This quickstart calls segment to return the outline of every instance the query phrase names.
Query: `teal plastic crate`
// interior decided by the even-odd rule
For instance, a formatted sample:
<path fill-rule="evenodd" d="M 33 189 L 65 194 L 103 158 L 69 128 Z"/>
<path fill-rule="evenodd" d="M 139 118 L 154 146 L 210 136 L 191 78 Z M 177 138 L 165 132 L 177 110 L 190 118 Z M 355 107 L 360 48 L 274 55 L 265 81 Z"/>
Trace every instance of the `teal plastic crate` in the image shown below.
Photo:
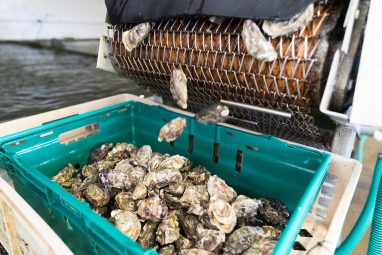
<path fill-rule="evenodd" d="M 275 198 L 284 202 L 291 213 L 290 220 L 281 235 L 273 254 L 288 254 L 292 248 L 304 220 L 320 189 L 330 162 L 330 154 L 288 143 L 267 135 L 256 135 L 219 125 L 198 123 L 191 118 L 158 106 L 150 106 L 134 100 L 49 123 L 35 128 L 0 138 L 0 166 L 7 170 L 13 181 L 16 189 L 23 197 L 47 222 L 76 254 L 158 254 L 152 250 L 145 250 L 120 232 L 109 222 L 92 211 L 88 203 L 79 201 L 50 179 L 61 169 L 70 163 L 81 167 L 86 164 L 90 152 L 94 147 L 107 142 L 126 142 L 141 146 L 147 144 L 152 146 L 153 151 L 172 154 L 180 154 L 189 158 L 196 164 L 203 164 L 213 173 L 218 175 L 241 194 L 251 197 Z M 160 128 L 167 122 L 177 117 L 187 118 L 187 127 L 180 138 L 173 143 L 159 143 L 157 139 Z M 87 138 L 76 134 L 80 128 L 89 132 Z M 66 144 L 61 143 L 68 139 L 73 141 Z"/>

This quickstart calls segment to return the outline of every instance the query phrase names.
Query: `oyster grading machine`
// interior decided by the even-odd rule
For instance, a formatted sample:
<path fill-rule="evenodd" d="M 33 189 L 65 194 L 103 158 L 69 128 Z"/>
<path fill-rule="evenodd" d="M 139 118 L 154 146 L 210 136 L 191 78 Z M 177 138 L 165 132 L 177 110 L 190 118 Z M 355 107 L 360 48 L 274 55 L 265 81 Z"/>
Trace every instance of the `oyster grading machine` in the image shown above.
<path fill-rule="evenodd" d="M 94 212 L 88 203 L 79 200 L 50 179 L 70 163 L 77 170 L 88 164 L 89 155 L 94 148 L 103 144 L 120 142 L 131 143 L 138 147 L 149 145 L 157 152 L 185 156 L 195 164 L 202 164 L 241 194 L 254 198 L 275 198 L 285 203 L 290 217 L 273 250 L 265 254 L 349 254 L 372 221 L 375 209 L 369 253 L 376 254 L 381 250 L 379 239 L 381 226 L 378 188 L 382 164 L 377 164 L 371 191 L 363 212 L 349 237 L 340 243 L 341 229 L 360 174 L 360 163 L 350 158 L 357 134 L 374 134 L 378 138 L 378 128 L 382 127 L 382 104 L 378 97 L 382 92 L 378 80 L 377 63 L 381 56 L 378 47 L 382 42 L 378 27 L 382 5 L 379 1 L 300 0 L 280 1 L 255 0 L 219 1 L 214 0 L 186 1 L 172 1 L 106 0 L 108 29 L 107 34 L 101 38 L 97 64 L 98 68 L 123 75 L 155 94 L 153 101 L 129 95 L 121 95 L 1 124 L 0 163 L 11 179 L 17 192 L 33 207 L 72 251 L 79 254 L 156 254 L 155 249 L 145 249 Z M 160 135 L 162 125 L 176 118 L 184 118 L 186 125 L 183 131 L 170 138 Z M 185 254 L 208 254 L 212 251 L 176 251 Z"/>

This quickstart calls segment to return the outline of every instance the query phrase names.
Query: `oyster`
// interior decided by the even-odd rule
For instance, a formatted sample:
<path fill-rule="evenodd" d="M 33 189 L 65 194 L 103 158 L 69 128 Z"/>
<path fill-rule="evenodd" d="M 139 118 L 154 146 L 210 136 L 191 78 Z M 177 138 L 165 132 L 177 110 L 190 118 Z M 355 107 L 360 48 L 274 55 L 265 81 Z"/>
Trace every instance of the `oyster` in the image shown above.
<path fill-rule="evenodd" d="M 182 156 L 178 155 L 174 155 L 163 160 L 159 165 L 157 169 L 157 171 L 167 169 L 177 169 L 181 171 L 182 172 L 184 172 L 190 169 L 191 163 L 188 159 Z"/>
<path fill-rule="evenodd" d="M 105 205 L 109 202 L 110 198 L 109 194 L 107 191 L 96 184 L 90 184 L 86 189 L 84 193 L 88 201 L 92 204 L 99 207 L 99 206 L 103 206 Z"/>
<path fill-rule="evenodd" d="M 95 175 L 98 175 L 99 172 L 98 171 L 93 165 L 85 165 L 82 169 L 81 173 L 85 178 L 88 177 Z"/>
<path fill-rule="evenodd" d="M 249 198 L 243 195 L 239 195 L 236 200 L 232 203 L 232 205 L 235 211 L 238 220 L 247 218 L 254 217 L 257 215 L 257 211 L 261 203 L 260 200 L 252 199 Z"/>
<path fill-rule="evenodd" d="M 264 61 L 273 61 L 277 58 L 277 54 L 271 43 L 264 36 L 261 32 L 256 23 L 249 19 L 244 21 L 242 30 L 241 35 L 246 49 L 248 53 L 255 58 Z"/>
<path fill-rule="evenodd" d="M 108 154 L 107 153 L 106 159 L 110 161 L 121 161 L 121 160 L 129 158 L 130 154 L 136 149 L 134 145 L 126 143 L 117 143 Z"/>
<path fill-rule="evenodd" d="M 103 185 L 105 188 L 109 189 L 113 188 L 122 189 L 126 187 L 130 187 L 131 186 L 131 182 L 126 173 L 119 171 L 112 170 L 108 171 L 104 171 L 99 174 L 100 181 Z"/>
<path fill-rule="evenodd" d="M 227 185 L 224 180 L 215 175 L 211 177 L 210 177 L 208 181 L 208 193 L 209 193 L 211 197 L 216 197 L 225 201 L 230 202 L 236 199 L 237 195 L 237 194 L 234 189 Z"/>
<path fill-rule="evenodd" d="M 63 184 L 72 178 L 72 177 L 77 171 L 73 166 L 72 164 L 68 164 L 65 168 L 60 171 L 59 172 L 59 173 L 52 178 L 52 180 L 57 182 L 62 185 Z"/>
<path fill-rule="evenodd" d="M 285 21 L 274 21 L 268 20 L 264 21 L 264 22 L 262 26 L 263 31 L 274 38 L 279 36 L 288 34 L 300 29 L 304 28 L 312 21 L 314 13 L 314 5 L 313 3 L 307 6 L 307 8 L 290 19 Z"/>
<path fill-rule="evenodd" d="M 154 152 L 151 158 L 148 163 L 148 167 L 147 168 L 148 172 L 154 172 L 158 170 L 159 166 L 163 160 L 169 158 L 168 154 L 163 155 L 155 153 Z"/>
<path fill-rule="evenodd" d="M 194 118 L 198 121 L 200 122 L 207 123 L 214 123 L 223 122 L 227 120 L 229 116 L 229 109 L 227 106 L 220 104 L 215 104 L 203 109 L 197 113 L 196 114 Z"/>
<path fill-rule="evenodd" d="M 269 238 L 257 237 L 252 244 L 251 247 L 242 253 L 240 254 L 245 255 L 271 255 L 277 243 L 277 241 Z"/>
<path fill-rule="evenodd" d="M 176 255 L 175 246 L 172 244 L 168 244 L 170 245 L 163 246 L 163 247 L 159 249 L 159 254 L 162 255 Z"/>
<path fill-rule="evenodd" d="M 138 183 L 142 182 L 146 174 L 146 172 L 144 168 L 140 166 L 139 166 L 132 168 L 127 174 L 129 180 L 132 186 L 127 188 L 132 188 L 136 186 Z"/>
<path fill-rule="evenodd" d="M 210 173 L 205 167 L 198 165 L 200 166 L 195 167 L 190 171 L 187 174 L 185 179 L 195 185 L 198 184 L 203 184 L 207 182 L 210 177 Z"/>
<path fill-rule="evenodd" d="M 147 188 L 151 190 L 153 189 L 162 188 L 169 185 L 171 183 L 177 183 L 182 181 L 182 175 L 179 170 L 175 169 L 166 169 L 156 172 L 149 172 L 145 177 L 144 182 Z"/>
<path fill-rule="evenodd" d="M 264 226 L 262 227 L 264 232 L 264 237 L 274 239 L 278 238 L 280 236 L 281 232 L 280 230 L 275 228 L 271 226 Z"/>
<path fill-rule="evenodd" d="M 229 233 L 233 231 L 233 230 L 236 225 L 237 220 L 234 208 L 227 202 L 223 200 L 218 198 L 212 197 L 209 203 L 208 211 L 208 215 L 210 219 L 210 223 L 225 233 Z"/>
<path fill-rule="evenodd" d="M 165 192 L 175 196 L 181 196 L 184 192 L 186 187 L 186 183 L 182 181 L 180 182 L 178 182 L 170 183 L 169 186 L 165 187 L 164 190 Z"/>
<path fill-rule="evenodd" d="M 207 211 L 207 209 L 208 205 L 206 201 L 199 201 L 201 202 L 190 205 L 187 211 L 187 213 L 192 214 L 199 216 L 200 216 L 204 215 Z"/>
<path fill-rule="evenodd" d="M 189 215 L 182 212 L 180 215 L 180 225 L 182 230 L 186 236 L 187 238 L 191 239 L 191 240 L 196 238 L 197 234 L 197 228 L 201 226 L 201 224 L 195 216 Z"/>
<path fill-rule="evenodd" d="M 177 118 L 172 120 L 164 125 L 160 130 L 158 138 L 158 141 L 161 142 L 164 140 L 167 142 L 172 142 L 182 135 L 183 131 L 186 126 L 186 119 L 177 117 L 179 118 Z"/>
<path fill-rule="evenodd" d="M 145 198 L 146 198 L 147 194 L 147 189 L 144 183 L 142 182 L 141 181 L 134 189 L 132 195 L 132 199 L 135 200 L 141 200 Z"/>
<path fill-rule="evenodd" d="M 200 203 L 200 201 L 208 201 L 209 199 L 209 197 L 207 189 L 204 185 L 195 185 L 191 186 L 188 186 L 185 190 L 181 198 L 180 197 L 180 202 L 185 206 L 189 206 L 193 204 Z"/>
<path fill-rule="evenodd" d="M 86 190 L 89 185 L 92 184 L 96 183 L 97 182 L 99 178 L 98 174 L 96 175 L 91 175 L 88 177 L 86 177 L 82 183 L 80 190 L 82 191 Z"/>
<path fill-rule="evenodd" d="M 141 224 L 136 214 L 133 213 L 133 212 L 121 210 L 115 210 L 111 212 L 111 220 L 120 231 L 130 238 L 135 241 L 139 237 L 141 230 Z"/>
<path fill-rule="evenodd" d="M 106 171 L 114 168 L 116 164 L 117 163 L 113 161 L 101 160 L 103 161 L 99 161 L 91 165 L 91 167 L 92 167 L 98 171 L 99 172 Z"/>
<path fill-rule="evenodd" d="M 217 252 L 222 246 L 225 241 L 225 236 L 224 232 L 217 230 L 213 230 L 201 228 L 198 228 L 197 231 L 198 241 L 197 239 L 196 245 L 198 248 L 213 252 Z"/>
<path fill-rule="evenodd" d="M 121 160 L 121 161 L 117 163 L 114 169 L 116 171 L 122 172 L 124 173 L 128 173 L 133 167 L 133 165 L 131 165 L 129 160 L 127 159 L 123 160 Z"/>
<path fill-rule="evenodd" d="M 106 144 L 102 144 L 101 146 L 97 147 L 91 151 L 90 157 L 89 158 L 89 163 L 93 163 L 104 159 L 112 148 L 113 148 L 113 143 L 108 143 Z"/>
<path fill-rule="evenodd" d="M 155 233 L 158 226 L 158 223 L 147 221 L 145 225 L 143 227 L 140 235 L 138 239 L 138 243 L 144 248 L 147 249 L 155 246 L 156 242 L 156 237 Z"/>
<path fill-rule="evenodd" d="M 129 192 L 119 192 L 115 197 L 116 205 L 117 205 L 119 209 L 130 211 L 134 211 L 136 210 L 136 206 L 135 202 L 132 197 L 132 194 Z"/>
<path fill-rule="evenodd" d="M 125 48 L 128 52 L 130 52 L 135 48 L 139 46 L 142 41 L 146 38 L 149 33 L 151 29 L 151 27 L 150 23 L 146 22 L 145 23 L 141 23 L 122 33 L 122 42 Z"/>
<path fill-rule="evenodd" d="M 282 225 L 286 224 L 287 220 L 287 217 L 289 217 L 289 214 L 285 206 L 279 203 L 271 202 L 271 200 L 265 199 L 260 199 L 261 203 L 261 204 L 258 210 L 258 216 L 262 219 L 267 223 L 273 225 Z"/>
<path fill-rule="evenodd" d="M 72 186 L 76 179 L 77 178 L 71 178 L 65 182 L 61 184 L 62 187 L 68 189 Z"/>
<path fill-rule="evenodd" d="M 77 198 L 81 200 L 83 200 L 82 195 L 83 197 L 83 190 L 81 189 L 83 184 L 80 178 L 75 178 L 70 188 L 70 193 L 74 195 Z"/>
<path fill-rule="evenodd" d="M 170 90 L 173 98 L 179 107 L 183 109 L 187 109 L 187 78 L 183 71 L 180 69 L 174 69 L 172 72 L 170 82 Z"/>
<path fill-rule="evenodd" d="M 253 244 L 257 237 L 261 237 L 264 233 L 262 228 L 258 227 L 245 226 L 236 230 L 231 234 L 229 236 L 226 241 L 223 249 L 226 254 L 240 254 L 244 251 L 251 247 L 252 243 Z"/>
<path fill-rule="evenodd" d="M 152 154 L 152 150 L 150 146 L 146 145 L 145 145 L 141 147 L 133 158 L 139 165 L 146 167 L 148 163 L 151 158 Z"/>
<path fill-rule="evenodd" d="M 160 196 L 154 196 L 141 201 L 138 205 L 138 214 L 142 219 L 149 220 L 155 222 L 162 220 L 167 216 L 168 212 L 168 208 L 166 204 L 158 197 Z"/>
<path fill-rule="evenodd" d="M 193 242 L 188 239 L 185 237 L 181 235 L 180 235 L 178 239 L 175 242 L 175 246 L 177 251 L 179 252 L 185 249 L 189 249 L 193 247 L 194 246 Z"/>
<path fill-rule="evenodd" d="M 164 192 L 163 191 L 163 196 L 161 193 L 161 197 L 166 204 L 170 209 L 181 209 L 183 206 L 181 202 L 180 203 L 180 198 L 177 197 L 171 194 Z"/>
<path fill-rule="evenodd" d="M 156 232 L 157 238 L 157 240 L 161 245 L 168 244 L 175 242 L 180 236 L 180 231 L 177 211 L 171 211 L 165 219 L 160 223 Z"/>
<path fill-rule="evenodd" d="M 180 255 L 212 255 L 215 254 L 208 251 L 201 249 L 195 248 L 191 248 L 193 249 L 187 249 L 180 251 Z"/>

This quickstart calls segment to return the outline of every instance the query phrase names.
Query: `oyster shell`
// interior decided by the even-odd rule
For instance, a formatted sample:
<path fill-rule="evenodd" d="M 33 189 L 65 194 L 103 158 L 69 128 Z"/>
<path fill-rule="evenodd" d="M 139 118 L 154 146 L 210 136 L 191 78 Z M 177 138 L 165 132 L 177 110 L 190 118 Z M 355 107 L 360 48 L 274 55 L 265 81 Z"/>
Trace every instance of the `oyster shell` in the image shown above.
<path fill-rule="evenodd" d="M 204 185 L 195 185 L 191 186 L 188 186 L 185 190 L 181 198 L 180 197 L 180 202 L 185 206 L 191 206 L 189 205 L 200 203 L 200 201 L 208 201 L 209 199 L 209 197 L 207 189 Z"/>
<path fill-rule="evenodd" d="M 208 181 L 208 193 L 209 193 L 211 197 L 216 197 L 225 201 L 230 202 L 236 199 L 237 195 L 237 194 L 234 189 L 227 185 L 224 180 L 215 175 L 211 177 L 210 177 Z"/>
<path fill-rule="evenodd" d="M 126 143 L 117 143 L 108 154 L 107 153 L 106 159 L 110 161 L 121 161 L 121 160 L 129 158 L 131 153 L 136 149 L 134 145 Z"/>
<path fill-rule="evenodd" d="M 198 121 L 200 122 L 207 123 L 214 123 L 223 122 L 227 120 L 229 116 L 229 109 L 227 106 L 220 104 L 215 104 L 203 109 L 197 113 L 196 114 L 194 118 Z"/>
<path fill-rule="evenodd" d="M 201 202 L 190 205 L 187 211 L 187 213 L 192 214 L 199 216 L 200 216 L 204 215 L 207 211 L 208 203 L 205 201 L 199 201 Z"/>
<path fill-rule="evenodd" d="M 239 220 L 247 218 L 254 217 L 257 215 L 257 211 L 262 201 L 254 199 L 251 199 L 243 195 L 239 195 L 236 200 L 232 203 L 232 205 L 235 211 L 236 215 L 238 219 Z"/>
<path fill-rule="evenodd" d="M 148 167 L 147 168 L 148 172 L 154 172 L 158 170 L 159 166 L 163 160 L 164 160 L 170 157 L 169 156 L 168 154 L 162 155 L 157 153 L 153 153 L 153 154 L 151 158 L 148 163 Z"/>
<path fill-rule="evenodd" d="M 171 183 L 177 183 L 182 181 L 182 175 L 178 169 L 167 169 L 156 172 L 149 172 L 145 177 L 144 182 L 147 188 L 151 190 L 153 189 L 162 188 L 169 185 Z"/>
<path fill-rule="evenodd" d="M 99 172 L 98 171 L 93 165 L 85 165 L 82 169 L 81 173 L 85 178 L 88 177 L 92 176 L 93 175 L 98 175 Z"/>
<path fill-rule="evenodd" d="M 130 52 L 135 48 L 140 45 L 141 42 L 146 38 L 149 33 L 151 29 L 151 27 L 150 23 L 146 22 L 145 23 L 141 23 L 126 31 L 122 33 L 122 42 L 125 48 L 128 52 Z"/>
<path fill-rule="evenodd" d="M 104 159 L 112 148 L 113 148 L 113 143 L 105 143 L 107 144 L 102 144 L 102 145 L 97 147 L 92 150 L 89 159 L 89 163 L 93 163 Z"/>
<path fill-rule="evenodd" d="M 257 237 L 256 237 L 250 248 L 243 252 L 242 255 L 271 255 L 277 243 L 277 241 L 269 238 Z"/>
<path fill-rule="evenodd" d="M 102 216 L 105 216 L 108 212 L 108 208 L 107 206 L 103 206 L 97 207 L 95 206 L 91 208 L 98 214 Z"/>
<path fill-rule="evenodd" d="M 183 232 L 186 236 L 187 238 L 192 240 L 196 238 L 197 234 L 197 230 L 201 225 L 201 224 L 195 216 L 189 215 L 182 212 L 180 215 L 180 225 Z"/>
<path fill-rule="evenodd" d="M 258 210 L 258 216 L 262 219 L 267 223 L 273 225 L 283 225 L 287 223 L 287 217 L 289 217 L 289 214 L 284 204 L 279 203 L 271 202 L 271 200 L 265 199 L 258 199 L 262 202 Z"/>
<path fill-rule="evenodd" d="M 144 183 L 142 182 L 140 182 L 134 189 L 132 195 L 132 199 L 135 200 L 141 200 L 145 198 L 146 198 L 148 192 L 146 187 Z"/>
<path fill-rule="evenodd" d="M 119 192 L 115 197 L 116 205 L 117 205 L 119 209 L 130 211 L 134 211 L 136 210 L 136 206 L 135 202 L 132 197 L 132 194 L 129 192 Z"/>
<path fill-rule="evenodd" d="M 128 187 L 130 188 L 133 188 L 139 183 L 143 181 L 146 174 L 146 172 L 144 168 L 140 166 L 139 166 L 132 168 L 127 174 L 130 182 L 131 182 L 132 187 Z"/>
<path fill-rule="evenodd" d="M 164 140 L 167 142 L 172 142 L 182 135 L 183 131 L 186 126 L 186 119 L 177 117 L 179 118 L 177 118 L 172 120 L 164 125 L 160 130 L 158 138 L 158 141 L 161 142 Z"/>
<path fill-rule="evenodd" d="M 170 89 L 173 98 L 179 107 L 183 109 L 187 109 L 187 78 L 183 71 L 180 69 L 174 69 L 172 72 L 170 82 Z"/>
<path fill-rule="evenodd" d="M 195 167 L 192 170 L 188 172 L 185 179 L 195 185 L 199 184 L 203 184 L 207 182 L 210 177 L 210 172 L 203 166 L 200 165 Z"/>
<path fill-rule="evenodd" d="M 160 196 L 154 196 L 141 201 L 138 205 L 138 214 L 142 219 L 149 220 L 155 222 L 162 220 L 167 216 L 168 212 L 168 208 L 166 204 L 158 197 Z"/>
<path fill-rule="evenodd" d="M 178 239 L 175 242 L 175 246 L 177 251 L 179 252 L 185 249 L 189 249 L 193 247 L 194 246 L 193 242 L 182 235 L 180 235 Z"/>
<path fill-rule="evenodd" d="M 115 167 L 116 163 L 117 162 L 111 161 L 104 160 L 96 162 L 90 166 L 92 167 L 99 172 L 101 172 L 113 169 Z"/>
<path fill-rule="evenodd" d="M 182 156 L 178 155 L 174 155 L 163 160 L 159 165 L 157 169 L 157 171 L 167 169 L 177 169 L 181 171 L 182 172 L 188 171 L 190 169 L 191 163 L 188 159 Z"/>
<path fill-rule="evenodd" d="M 263 229 L 259 227 L 244 226 L 236 230 L 231 234 L 229 236 L 226 241 L 223 249 L 226 255 L 227 254 L 240 254 L 244 251 L 251 247 L 252 243 L 253 244 L 257 237 L 262 237 L 264 233 Z"/>
<path fill-rule="evenodd" d="M 70 193 L 77 198 L 81 200 L 83 200 L 82 195 L 83 197 L 83 191 L 82 186 L 83 184 L 81 179 L 79 178 L 75 178 L 70 188 Z"/>
<path fill-rule="evenodd" d="M 58 172 L 58 174 L 53 177 L 52 180 L 57 182 L 62 185 L 63 184 L 72 178 L 72 177 L 77 171 L 73 166 L 72 164 L 68 164 L 65 168 Z"/>
<path fill-rule="evenodd" d="M 139 165 L 146 167 L 148 163 L 151 158 L 152 154 L 152 151 L 151 146 L 147 145 L 145 145 L 141 147 L 133 158 L 138 164 Z"/>
<path fill-rule="evenodd" d="M 186 187 L 186 183 L 182 181 L 180 182 L 175 183 L 170 183 L 169 186 L 165 187 L 164 190 L 167 193 L 176 196 L 181 196 L 184 192 Z"/>
<path fill-rule="evenodd" d="M 69 189 L 75 181 L 77 179 L 75 178 L 70 178 L 70 179 L 60 185 L 64 188 Z"/>
<path fill-rule="evenodd" d="M 267 40 L 261 32 L 256 23 L 249 19 L 244 21 L 241 36 L 243 40 L 245 47 L 248 53 L 255 58 L 264 61 L 273 61 L 277 58 L 277 54 L 270 41 Z"/>
<path fill-rule="evenodd" d="M 96 183 L 99 179 L 98 173 L 97 175 L 91 175 L 88 177 L 86 177 L 82 183 L 80 190 L 83 191 L 85 191 L 88 187 L 91 183 L 92 184 Z"/>
<path fill-rule="evenodd" d="M 262 26 L 263 31 L 274 38 L 279 36 L 288 34 L 293 32 L 304 28 L 305 27 L 312 21 L 314 13 L 314 5 L 313 3 L 307 6 L 307 8 L 290 19 L 285 21 L 277 21 L 265 20 Z"/>
<path fill-rule="evenodd" d="M 88 201 L 92 204 L 99 207 L 102 206 L 106 205 L 110 200 L 110 197 L 108 192 L 107 191 L 96 184 L 90 184 L 86 189 L 84 193 Z"/>
<path fill-rule="evenodd" d="M 117 171 L 125 173 L 128 173 L 133 167 L 134 166 L 130 164 L 130 160 L 128 159 L 124 159 L 126 160 L 122 160 L 118 162 L 115 166 L 114 170 Z"/>
<path fill-rule="evenodd" d="M 225 233 L 229 233 L 233 231 L 233 230 L 236 225 L 237 220 L 234 208 L 227 202 L 221 199 L 216 198 L 212 197 L 209 203 L 208 211 L 208 215 L 210 219 L 210 223 Z"/>
<path fill-rule="evenodd" d="M 217 230 L 213 230 L 202 228 L 198 228 L 197 231 L 198 241 L 197 239 L 196 245 L 198 248 L 213 252 L 217 252 L 222 246 L 225 241 L 225 236 L 224 232 Z"/>
<path fill-rule="evenodd" d="M 159 254 L 162 255 L 176 255 L 175 246 L 172 244 L 168 244 L 170 245 L 163 246 L 163 247 L 159 249 Z"/>
<path fill-rule="evenodd" d="M 169 244 L 175 242 L 180 236 L 180 231 L 178 217 L 178 212 L 176 211 L 171 211 L 165 219 L 160 223 L 156 232 L 157 237 L 157 241 L 162 245 Z"/>
<path fill-rule="evenodd" d="M 121 210 L 115 210 L 111 212 L 111 220 L 120 231 L 130 238 L 135 241 L 139 237 L 141 230 L 141 224 L 136 214 L 133 213 L 133 212 Z"/>
<path fill-rule="evenodd" d="M 193 249 L 187 249 L 180 251 L 180 255 L 213 255 L 214 253 L 201 249 L 195 248 L 191 248 Z"/>
<path fill-rule="evenodd" d="M 180 203 L 180 198 L 177 197 L 171 194 L 164 192 L 163 191 L 163 196 L 161 193 L 161 197 L 166 204 L 170 209 L 181 209 L 183 206 L 181 202 Z"/>
<path fill-rule="evenodd" d="M 105 171 L 100 173 L 99 175 L 100 181 L 103 185 L 105 188 L 109 189 L 113 188 L 122 189 L 126 187 L 130 187 L 132 185 L 130 180 L 128 177 L 127 173 L 119 171 L 111 170 L 109 171 Z"/>
<path fill-rule="evenodd" d="M 138 243 L 144 248 L 147 249 L 155 246 L 156 244 L 156 237 L 155 233 L 159 223 L 151 222 L 152 221 L 147 221 L 145 225 L 143 227 L 140 235 L 138 239 Z"/>
<path fill-rule="evenodd" d="M 272 226 L 264 226 L 262 227 L 264 232 L 264 237 L 273 239 L 277 239 L 280 236 L 281 232 L 280 230 L 275 228 Z"/>

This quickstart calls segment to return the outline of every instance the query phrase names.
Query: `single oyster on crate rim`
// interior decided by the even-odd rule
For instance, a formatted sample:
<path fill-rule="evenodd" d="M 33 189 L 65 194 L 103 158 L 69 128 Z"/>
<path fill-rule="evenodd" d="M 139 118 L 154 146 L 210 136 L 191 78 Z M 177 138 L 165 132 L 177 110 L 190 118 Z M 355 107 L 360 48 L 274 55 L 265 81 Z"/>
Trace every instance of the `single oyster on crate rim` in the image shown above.
<path fill-rule="evenodd" d="M 261 201 L 259 200 L 249 198 L 243 195 L 239 195 L 236 200 L 232 203 L 232 205 L 235 211 L 238 220 L 251 217 L 255 217 L 257 214 L 258 209 L 261 204 Z"/>
<path fill-rule="evenodd" d="M 137 185 L 134 189 L 132 195 L 132 199 L 135 200 L 140 200 L 146 198 L 148 192 L 147 188 L 143 182 L 141 182 L 137 184 Z"/>
<path fill-rule="evenodd" d="M 262 228 L 258 227 L 245 226 L 236 230 L 231 234 L 228 237 L 224 245 L 223 251 L 227 254 L 240 254 L 244 251 L 251 247 L 252 243 L 253 244 L 257 237 L 261 237 L 265 234 Z"/>
<path fill-rule="evenodd" d="M 205 123 L 214 123 L 223 122 L 227 120 L 229 116 L 229 109 L 227 106 L 220 104 L 215 104 L 210 106 L 199 111 L 194 117 L 197 121 Z"/>
<path fill-rule="evenodd" d="M 170 82 L 170 90 L 172 94 L 173 98 L 179 107 L 183 109 L 187 109 L 187 101 L 188 97 L 187 92 L 187 78 L 183 71 L 180 69 L 174 69 L 172 72 Z"/>
<path fill-rule="evenodd" d="M 169 244 L 175 242 L 180 236 L 180 232 L 178 216 L 178 212 L 176 211 L 171 211 L 165 219 L 160 223 L 156 232 L 157 237 L 157 241 L 162 245 Z"/>
<path fill-rule="evenodd" d="M 140 235 L 138 239 L 138 243 L 144 248 L 146 249 L 154 247 L 156 243 L 156 230 L 159 224 L 159 223 L 148 221 L 147 220 L 145 224 L 143 227 Z"/>
<path fill-rule="evenodd" d="M 139 46 L 142 41 L 146 38 L 149 33 L 151 29 L 151 27 L 150 23 L 146 22 L 145 23 L 141 23 L 126 31 L 122 33 L 122 42 L 125 48 L 128 52 L 130 52 L 135 48 Z"/>
<path fill-rule="evenodd" d="M 149 190 L 166 187 L 167 186 L 171 183 L 177 183 L 182 181 L 182 175 L 178 169 L 166 169 L 156 172 L 149 172 L 145 177 L 144 182 L 146 186 Z"/>
<path fill-rule="evenodd" d="M 270 41 L 267 40 L 261 32 L 256 23 L 249 19 L 244 21 L 241 34 L 246 49 L 248 53 L 256 59 L 269 62 L 269 61 L 273 61 L 277 58 L 277 54 Z"/>
<path fill-rule="evenodd" d="M 219 230 L 214 230 L 202 228 L 201 227 L 197 229 L 197 233 L 198 239 L 196 243 L 197 248 L 210 251 L 213 252 L 217 252 L 222 246 L 225 241 L 225 233 Z"/>
<path fill-rule="evenodd" d="M 141 224 L 136 214 L 132 212 L 128 211 L 120 210 L 115 210 L 111 212 L 111 219 L 112 221 L 118 229 L 131 239 L 135 241 L 139 237 L 141 230 Z"/>
<path fill-rule="evenodd" d="M 224 180 L 223 180 L 216 175 L 213 176 L 208 179 L 208 193 L 209 193 L 211 197 L 216 197 L 225 201 L 230 202 L 236 199 L 237 195 L 237 194 L 234 189 L 227 185 Z"/>
<path fill-rule="evenodd" d="M 273 37 L 273 38 L 288 34 L 298 30 L 306 27 L 312 21 L 314 13 L 314 5 L 312 2 L 307 8 L 290 19 L 285 21 L 279 21 L 265 20 L 263 23 L 262 28 L 265 33 Z"/>
<path fill-rule="evenodd" d="M 221 199 L 214 197 L 213 196 L 209 202 L 208 210 L 208 214 L 210 221 L 211 224 L 217 227 L 217 228 L 225 233 L 229 233 L 233 231 L 233 230 L 236 225 L 237 220 L 234 208 L 227 202 Z"/>
<path fill-rule="evenodd" d="M 106 205 L 110 200 L 110 196 L 108 191 L 105 189 L 96 184 L 90 184 L 86 189 L 84 193 L 88 201 L 92 204 L 99 207 L 102 206 Z"/>
<path fill-rule="evenodd" d="M 183 131 L 186 126 L 186 119 L 178 117 L 165 124 L 160 130 L 158 138 L 159 143 L 160 142 L 164 141 L 168 142 L 172 142 L 182 135 Z"/>
<path fill-rule="evenodd" d="M 104 159 L 112 148 L 113 148 L 113 143 L 105 143 L 107 144 L 102 144 L 102 145 L 97 147 L 92 150 L 89 158 L 89 162 L 90 164 Z"/>
<path fill-rule="evenodd" d="M 191 186 L 188 186 L 185 190 L 181 198 L 180 197 L 180 202 L 185 206 L 189 206 L 193 204 L 200 203 L 200 201 L 208 201 L 209 199 L 209 197 L 207 189 L 204 185 L 195 185 Z"/>
<path fill-rule="evenodd" d="M 138 214 L 141 218 L 145 220 L 149 220 L 154 222 L 158 222 L 162 220 L 167 216 L 168 212 L 168 207 L 157 195 L 146 199 L 139 202 L 138 207 Z"/>
<path fill-rule="evenodd" d="M 132 194 L 129 192 L 119 192 L 115 197 L 116 205 L 117 205 L 119 209 L 130 211 L 136 211 L 136 206 L 135 202 L 132 197 Z"/>
<path fill-rule="evenodd" d="M 175 246 L 173 244 L 169 244 L 169 245 L 164 246 L 159 249 L 159 254 L 162 255 L 176 255 L 176 253 Z"/>
<path fill-rule="evenodd" d="M 77 171 L 73 166 L 73 165 L 69 163 L 65 168 L 58 172 L 58 174 L 53 177 L 52 180 L 57 182 L 61 184 L 61 185 L 63 184 L 72 178 L 72 177 Z"/>
<path fill-rule="evenodd" d="M 272 255 L 274 249 L 277 243 L 277 241 L 269 238 L 260 237 L 256 237 L 250 248 L 243 252 L 242 255 L 252 255 L 256 254 L 267 255 Z"/>

